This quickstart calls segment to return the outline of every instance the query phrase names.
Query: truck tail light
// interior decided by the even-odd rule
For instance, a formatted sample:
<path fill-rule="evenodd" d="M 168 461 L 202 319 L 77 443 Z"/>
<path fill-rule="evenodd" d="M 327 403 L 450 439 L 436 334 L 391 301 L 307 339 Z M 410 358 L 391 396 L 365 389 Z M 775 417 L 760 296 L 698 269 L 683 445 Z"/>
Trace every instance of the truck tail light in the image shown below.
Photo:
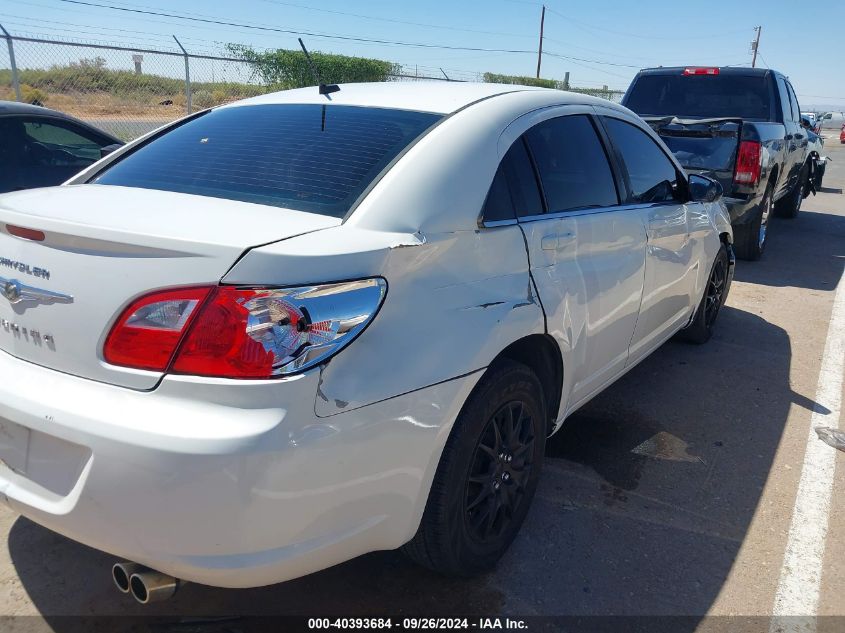
<path fill-rule="evenodd" d="M 734 178 L 734 183 L 741 184 L 753 185 L 758 182 L 761 171 L 761 144 L 756 141 L 741 141 L 737 157 Z"/>
<path fill-rule="evenodd" d="M 714 75 L 719 75 L 720 71 L 719 67 L 685 67 L 682 74 L 685 76 Z"/>
<path fill-rule="evenodd" d="M 158 292 L 141 298 L 129 306 L 120 317 L 106 340 L 103 356 L 108 363 L 141 369 L 226 378 L 269 378 L 298 372 L 325 361 L 352 341 L 372 321 L 386 294 L 386 281 L 376 278 L 349 282 L 292 288 L 250 288 L 220 286 Z"/>

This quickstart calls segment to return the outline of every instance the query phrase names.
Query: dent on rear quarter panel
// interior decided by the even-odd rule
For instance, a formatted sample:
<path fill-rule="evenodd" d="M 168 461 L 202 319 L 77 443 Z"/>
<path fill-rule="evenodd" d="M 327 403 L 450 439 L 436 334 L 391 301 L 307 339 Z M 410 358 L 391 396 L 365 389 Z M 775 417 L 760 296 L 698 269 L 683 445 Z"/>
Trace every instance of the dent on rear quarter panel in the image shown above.
<path fill-rule="evenodd" d="M 388 291 L 380 312 L 361 336 L 323 366 L 316 404 L 316 414 L 323 418 L 467 374 L 487 366 L 505 346 L 526 335 L 544 332 L 544 316 L 531 287 L 524 241 L 518 226 L 432 234 L 414 233 L 402 234 L 377 232 L 345 226 L 287 240 L 249 253 L 225 278 L 224 283 L 260 283 L 286 285 L 332 281 L 382 275 L 388 282 Z"/>

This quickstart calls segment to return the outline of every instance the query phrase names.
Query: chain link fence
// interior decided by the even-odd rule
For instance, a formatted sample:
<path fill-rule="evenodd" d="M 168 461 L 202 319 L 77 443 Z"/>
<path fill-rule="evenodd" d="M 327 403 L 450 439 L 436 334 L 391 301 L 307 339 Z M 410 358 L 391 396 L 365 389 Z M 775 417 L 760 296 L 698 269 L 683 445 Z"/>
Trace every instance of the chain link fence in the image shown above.
<path fill-rule="evenodd" d="M 30 38 L 12 37 L 15 65 L 13 70 L 8 49 L 0 60 L 0 100 L 19 100 L 56 109 L 91 123 L 125 140 L 130 140 L 190 112 L 263 93 L 269 90 L 256 79 L 251 65 L 240 60 L 222 57 L 187 55 L 180 52 L 85 44 Z M 19 86 L 20 98 L 14 86 L 15 77 Z"/>
<path fill-rule="evenodd" d="M 186 52 L 175 39 L 173 49 L 150 49 L 9 35 L 3 31 L 0 36 L 6 39 L 0 43 L 0 100 L 17 100 L 53 108 L 77 117 L 128 141 L 191 112 L 265 93 L 276 89 L 262 83 L 257 69 L 249 62 L 223 55 L 200 55 Z M 404 81 L 483 81 L 483 73 L 448 71 L 439 68 L 403 64 L 389 80 Z M 592 94 L 619 101 L 621 92 L 588 90 Z"/>

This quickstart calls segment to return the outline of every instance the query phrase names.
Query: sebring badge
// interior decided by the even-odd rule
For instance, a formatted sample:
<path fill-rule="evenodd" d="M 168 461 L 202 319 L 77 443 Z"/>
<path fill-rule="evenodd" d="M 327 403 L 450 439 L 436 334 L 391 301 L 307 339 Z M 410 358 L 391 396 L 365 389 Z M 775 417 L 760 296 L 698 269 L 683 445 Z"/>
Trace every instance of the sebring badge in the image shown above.
<path fill-rule="evenodd" d="M 73 303 L 73 296 L 41 289 L 26 285 L 15 279 L 7 279 L 0 277 L 0 291 L 3 295 L 11 304 L 26 303 L 44 304 L 63 303 Z"/>

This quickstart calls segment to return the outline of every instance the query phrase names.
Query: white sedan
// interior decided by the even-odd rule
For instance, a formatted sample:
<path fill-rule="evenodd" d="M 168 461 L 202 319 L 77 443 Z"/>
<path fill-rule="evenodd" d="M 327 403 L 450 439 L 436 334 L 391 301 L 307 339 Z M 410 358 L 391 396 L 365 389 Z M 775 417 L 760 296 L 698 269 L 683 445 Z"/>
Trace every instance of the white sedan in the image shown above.
<path fill-rule="evenodd" d="M 513 541 L 529 508 L 543 461 L 545 441 L 573 412 L 676 334 L 699 343 L 709 338 L 733 274 L 732 233 L 717 183 L 685 173 L 652 130 L 628 110 L 604 100 L 559 91 L 487 84 L 388 83 L 347 85 L 327 96 L 312 88 L 270 94 L 195 114 L 127 145 L 62 186 L 0 195 L 0 491 L 11 508 L 64 535 L 124 559 L 113 568 L 118 586 L 144 603 L 170 596 L 181 579 L 229 588 L 265 585 L 308 574 L 370 551 L 403 547 L 412 558 L 443 573 L 468 574 L 490 569 Z"/>

